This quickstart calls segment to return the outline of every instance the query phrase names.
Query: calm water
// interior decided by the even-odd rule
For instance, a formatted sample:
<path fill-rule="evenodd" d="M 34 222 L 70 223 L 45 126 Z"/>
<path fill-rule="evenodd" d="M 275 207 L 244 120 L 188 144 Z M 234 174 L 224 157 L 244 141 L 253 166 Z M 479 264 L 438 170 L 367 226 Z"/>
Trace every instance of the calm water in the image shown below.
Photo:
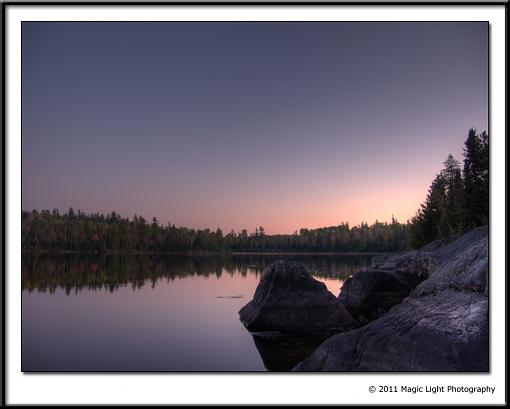
<path fill-rule="evenodd" d="M 85 256 L 81 255 L 49 256 L 25 255 L 22 262 L 22 371 L 251 371 L 286 370 L 305 354 L 292 341 L 275 351 L 254 339 L 238 320 L 238 310 L 251 300 L 265 266 L 280 258 L 302 261 L 317 279 L 324 282 L 330 291 L 337 296 L 344 280 L 355 270 L 370 263 L 371 256 L 325 255 L 306 256 L 244 255 L 227 257 L 215 256 Z"/>

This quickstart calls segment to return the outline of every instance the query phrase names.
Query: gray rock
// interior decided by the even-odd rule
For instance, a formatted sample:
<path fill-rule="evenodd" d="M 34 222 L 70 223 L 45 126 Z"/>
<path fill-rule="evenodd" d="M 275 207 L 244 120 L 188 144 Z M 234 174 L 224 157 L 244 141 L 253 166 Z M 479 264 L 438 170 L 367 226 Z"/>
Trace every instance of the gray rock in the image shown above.
<path fill-rule="evenodd" d="M 345 305 L 348 310 L 360 323 L 365 324 L 387 312 L 391 307 L 398 304 L 420 283 L 428 277 L 430 267 L 433 262 L 432 253 L 428 250 L 420 250 L 403 253 L 384 255 L 377 255 L 372 261 L 372 267 L 361 269 L 345 281 L 341 289 L 338 299 L 340 304 Z"/>
<path fill-rule="evenodd" d="M 295 371 L 443 371 L 480 372 L 489 370 L 488 303 L 487 290 L 488 260 L 487 228 L 475 229 L 456 239 L 434 243 L 421 250 L 429 256 L 429 278 L 422 282 L 399 304 L 393 307 L 385 314 L 361 328 L 333 336 L 322 343 L 315 352 L 295 367 Z M 376 261 L 390 266 L 389 259 Z"/>
<path fill-rule="evenodd" d="M 393 306 L 400 303 L 404 298 L 408 296 L 413 287 L 407 282 L 397 273 L 389 271 L 369 269 L 362 269 L 352 277 L 346 280 L 341 290 L 339 297 L 339 303 L 346 306 L 348 310 L 359 322 L 364 323 L 368 322 L 380 316 L 385 313 Z"/>
<path fill-rule="evenodd" d="M 371 268 L 377 270 L 386 271 L 390 271 L 395 274 L 401 279 L 407 282 L 410 286 L 414 287 L 419 283 L 428 278 L 429 271 L 432 263 L 433 263 L 431 249 L 421 249 L 403 253 L 378 255 L 373 258 Z"/>
<path fill-rule="evenodd" d="M 250 332 L 250 333 L 254 338 L 259 338 L 269 340 L 273 340 L 282 337 L 282 334 L 278 331 L 263 331 L 259 332 Z"/>
<path fill-rule="evenodd" d="M 302 264 L 281 260 L 267 267 L 263 273 L 253 299 L 239 311 L 240 320 L 250 332 L 275 331 L 285 334 L 299 334 L 319 337 L 356 328 L 358 324 L 342 305 L 338 304 L 336 297 L 327 290 L 325 284 L 314 279 L 306 270 Z"/>
<path fill-rule="evenodd" d="M 409 298 L 401 304 L 393 308 L 385 315 L 362 328 L 342 334 L 336 335 L 323 342 L 313 354 L 295 367 L 296 371 L 488 371 L 488 299 L 481 293 L 446 290 L 435 296 L 431 295 L 425 297 Z"/>
<path fill-rule="evenodd" d="M 442 247 L 437 249 L 434 253 L 435 263 L 435 268 L 431 271 L 429 279 L 417 286 L 412 293 L 414 295 L 422 295 L 434 294 L 444 289 L 453 288 L 461 291 L 465 290 L 483 292 L 488 295 L 488 232 L 486 227 L 481 227 L 470 231 L 455 241 Z"/>

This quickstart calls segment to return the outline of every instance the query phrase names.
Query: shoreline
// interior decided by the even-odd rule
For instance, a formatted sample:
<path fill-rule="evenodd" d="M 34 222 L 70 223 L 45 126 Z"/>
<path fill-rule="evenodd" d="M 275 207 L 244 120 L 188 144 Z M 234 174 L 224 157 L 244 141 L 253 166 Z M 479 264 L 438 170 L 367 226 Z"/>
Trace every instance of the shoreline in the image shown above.
<path fill-rule="evenodd" d="M 312 252 L 308 251 L 304 252 L 278 251 L 269 251 L 265 252 L 257 251 L 253 252 L 245 251 L 223 252 L 205 251 L 169 251 L 165 252 L 143 251 L 109 251 L 101 252 L 73 250 L 22 250 L 22 255 L 27 254 L 38 255 L 42 254 L 59 255 L 71 254 L 92 255 L 117 255 L 121 256 L 138 255 L 173 255 L 196 256 L 225 256 L 260 255 L 280 255 L 284 256 L 307 255 L 316 255 L 320 256 L 335 255 L 340 255 L 355 256 L 387 254 L 394 253 L 399 253 L 399 251 L 381 252 Z"/>

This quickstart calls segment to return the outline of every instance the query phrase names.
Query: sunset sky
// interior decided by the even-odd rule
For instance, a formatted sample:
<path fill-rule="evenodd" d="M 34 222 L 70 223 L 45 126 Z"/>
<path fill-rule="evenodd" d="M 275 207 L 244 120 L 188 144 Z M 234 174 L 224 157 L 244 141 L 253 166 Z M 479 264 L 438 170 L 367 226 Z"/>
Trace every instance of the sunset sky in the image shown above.
<path fill-rule="evenodd" d="M 488 126 L 488 23 L 39 23 L 24 22 L 22 28 L 22 209 L 80 209 L 86 212 L 116 212 L 130 217 L 135 214 L 193 228 L 254 229 L 262 224 L 268 233 L 289 233 L 304 226 L 310 228 L 366 221 L 408 220 L 415 212 L 449 152 L 460 160 L 469 127 L 486 130 Z"/>

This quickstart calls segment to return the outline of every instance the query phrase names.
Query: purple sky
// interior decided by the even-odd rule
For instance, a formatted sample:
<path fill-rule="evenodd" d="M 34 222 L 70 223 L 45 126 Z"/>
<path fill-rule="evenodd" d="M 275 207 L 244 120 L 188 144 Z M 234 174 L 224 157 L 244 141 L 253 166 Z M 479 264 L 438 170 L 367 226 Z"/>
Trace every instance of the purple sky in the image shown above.
<path fill-rule="evenodd" d="M 448 153 L 460 159 L 469 127 L 488 129 L 488 23 L 36 23 L 24 22 L 22 29 L 22 114 L 22 205 L 24 209 L 69 208 L 105 213 L 114 210 L 124 216 L 140 215 L 190 227 L 253 230 L 261 224 L 268 233 L 288 232 L 307 227 L 390 220 L 393 214 L 402 222 L 413 215 Z"/>

